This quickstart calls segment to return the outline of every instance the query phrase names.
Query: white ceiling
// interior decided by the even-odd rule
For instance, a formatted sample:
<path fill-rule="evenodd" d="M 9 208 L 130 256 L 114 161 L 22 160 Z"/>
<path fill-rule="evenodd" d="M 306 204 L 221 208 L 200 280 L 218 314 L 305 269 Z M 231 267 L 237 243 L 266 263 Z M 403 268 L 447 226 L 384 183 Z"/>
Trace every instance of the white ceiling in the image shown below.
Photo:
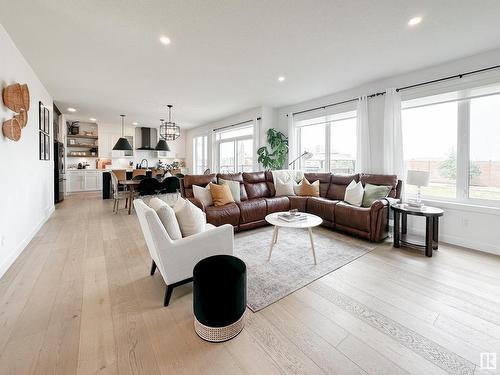
<path fill-rule="evenodd" d="M 119 114 L 126 113 L 128 122 L 136 121 L 149 125 L 157 125 L 161 117 L 166 117 L 165 104 L 174 103 L 174 119 L 184 127 L 200 125 L 245 109 L 262 105 L 279 106 L 291 104 L 359 85 L 374 80 L 402 73 L 499 47 L 498 21 L 500 17 L 500 0 L 439 0 L 404 1 L 398 0 L 181 0 L 174 1 L 156 0 L 91 0 L 79 1 L 57 0 L 0 0 L 0 21 L 8 32 L 63 111 L 69 106 L 77 108 L 81 121 L 95 116 L 99 121 L 120 124 Z M 423 16 L 423 22 L 415 28 L 408 28 L 407 21 L 415 15 Z M 159 35 L 167 35 L 173 42 L 166 47 L 159 43 Z M 276 82 L 279 75 L 287 76 L 285 83 Z"/>

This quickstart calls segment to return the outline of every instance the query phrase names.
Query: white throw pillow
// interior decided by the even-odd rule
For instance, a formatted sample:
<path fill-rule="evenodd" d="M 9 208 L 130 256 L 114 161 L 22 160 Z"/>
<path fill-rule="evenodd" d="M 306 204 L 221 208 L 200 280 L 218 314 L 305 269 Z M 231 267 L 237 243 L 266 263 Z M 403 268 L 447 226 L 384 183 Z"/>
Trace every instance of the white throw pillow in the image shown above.
<path fill-rule="evenodd" d="M 236 202 L 241 202 L 240 182 L 236 181 L 229 180 L 225 180 L 221 178 L 219 178 L 219 184 L 223 185 L 226 184 L 229 186 L 233 200 Z"/>
<path fill-rule="evenodd" d="M 294 195 L 299 195 L 300 190 L 302 185 L 302 181 L 299 183 L 295 183 L 297 182 L 293 181 L 294 183 L 293 185 Z"/>
<path fill-rule="evenodd" d="M 210 184 L 205 187 L 205 188 L 195 185 L 192 186 L 193 190 L 193 194 L 195 198 L 199 200 L 203 205 L 205 207 L 214 205 L 213 204 L 212 195 L 210 191 Z"/>
<path fill-rule="evenodd" d="M 203 232 L 205 230 L 206 218 L 202 210 L 197 207 L 191 202 L 182 198 L 179 198 L 174 208 L 174 211 L 183 237 L 187 237 L 195 234 Z"/>
<path fill-rule="evenodd" d="M 298 185 L 291 179 L 286 180 L 288 181 L 284 181 L 280 178 L 277 178 L 276 181 L 275 189 L 276 191 L 275 196 L 292 196 L 296 195 L 294 188 L 294 187 Z"/>
<path fill-rule="evenodd" d="M 344 201 L 352 205 L 360 207 L 362 203 L 363 200 L 364 190 L 363 186 L 361 182 L 356 183 L 353 179 L 348 186 L 346 188 L 345 194 Z"/>
<path fill-rule="evenodd" d="M 166 230 L 169 236 L 173 240 L 177 240 L 182 238 L 182 234 L 174 211 L 167 203 L 158 198 L 152 198 L 149 203 L 150 207 L 155 210 L 159 218 Z"/>

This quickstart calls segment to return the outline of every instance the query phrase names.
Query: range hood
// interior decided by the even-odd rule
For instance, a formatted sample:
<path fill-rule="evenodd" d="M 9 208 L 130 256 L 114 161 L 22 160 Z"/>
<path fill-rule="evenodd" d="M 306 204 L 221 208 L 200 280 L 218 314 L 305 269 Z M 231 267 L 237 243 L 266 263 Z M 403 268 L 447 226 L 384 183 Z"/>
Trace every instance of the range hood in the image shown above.
<path fill-rule="evenodd" d="M 146 150 L 155 151 L 155 147 L 157 143 L 157 128 L 140 127 L 135 129 L 136 144 L 138 145 L 137 150 Z"/>

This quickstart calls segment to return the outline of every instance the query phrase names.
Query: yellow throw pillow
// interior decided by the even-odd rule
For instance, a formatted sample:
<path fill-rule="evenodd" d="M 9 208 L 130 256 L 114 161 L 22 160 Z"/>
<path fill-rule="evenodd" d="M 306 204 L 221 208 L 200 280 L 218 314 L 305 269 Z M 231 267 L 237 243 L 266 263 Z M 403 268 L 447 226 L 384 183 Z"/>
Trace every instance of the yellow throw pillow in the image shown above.
<path fill-rule="evenodd" d="M 222 206 L 226 204 L 234 202 L 234 201 L 229 185 L 225 184 L 223 185 L 219 185 L 211 183 L 210 184 L 210 193 L 211 193 L 214 206 Z"/>
<path fill-rule="evenodd" d="M 304 177 L 302 180 L 298 194 L 300 196 L 308 196 L 319 197 L 320 181 L 318 180 L 312 183 L 312 184 Z"/>

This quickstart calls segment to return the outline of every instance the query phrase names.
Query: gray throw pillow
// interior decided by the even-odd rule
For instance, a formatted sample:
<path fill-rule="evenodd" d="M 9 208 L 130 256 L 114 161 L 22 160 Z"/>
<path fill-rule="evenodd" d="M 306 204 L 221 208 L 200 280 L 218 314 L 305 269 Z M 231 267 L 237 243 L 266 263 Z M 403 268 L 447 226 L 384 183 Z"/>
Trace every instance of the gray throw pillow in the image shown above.
<path fill-rule="evenodd" d="M 366 184 L 364 190 L 363 200 L 362 203 L 362 207 L 369 207 L 377 200 L 387 197 L 392 188 L 393 187 L 389 186 Z"/>
<path fill-rule="evenodd" d="M 229 180 L 225 180 L 221 178 L 219 178 L 219 184 L 222 185 L 226 184 L 230 187 L 231 194 L 235 202 L 240 202 L 241 200 L 240 182 L 236 181 Z"/>

